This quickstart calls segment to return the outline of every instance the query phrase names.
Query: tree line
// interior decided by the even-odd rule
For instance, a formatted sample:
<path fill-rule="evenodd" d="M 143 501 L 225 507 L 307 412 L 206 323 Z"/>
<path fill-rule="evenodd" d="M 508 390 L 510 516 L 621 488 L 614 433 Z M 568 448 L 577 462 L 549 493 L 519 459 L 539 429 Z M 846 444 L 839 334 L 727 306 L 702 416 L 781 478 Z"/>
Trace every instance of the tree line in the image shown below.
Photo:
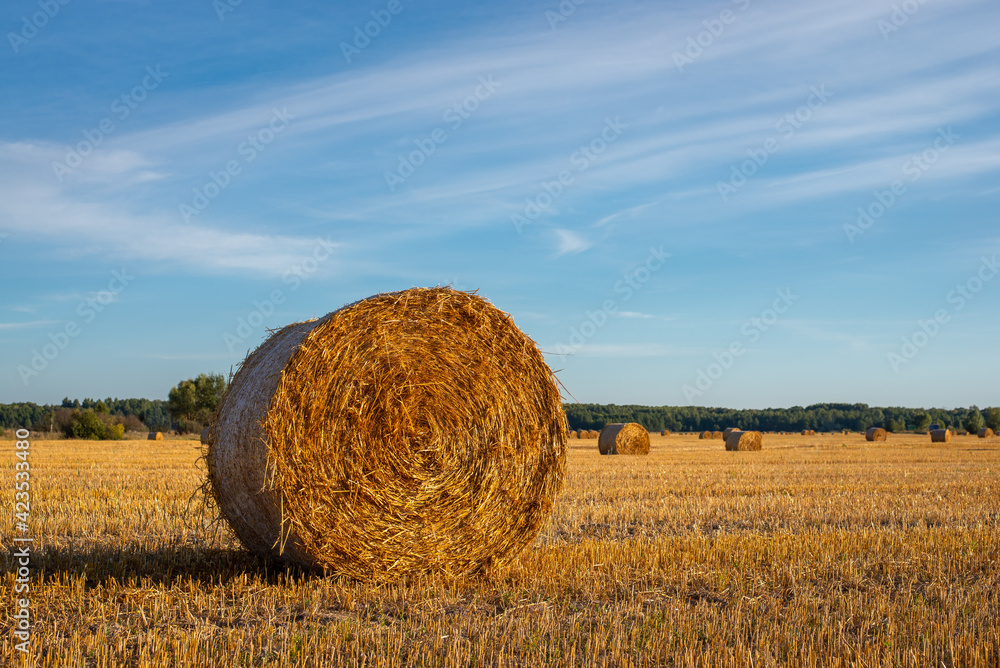
<path fill-rule="evenodd" d="M 0 427 L 7 429 L 20 428 L 51 432 L 60 431 L 60 425 L 66 422 L 65 417 L 76 412 L 80 414 L 88 412 L 119 418 L 124 425 L 127 418 L 129 430 L 142 430 L 146 429 L 169 430 L 171 423 L 170 413 L 165 401 L 132 398 L 122 399 L 108 397 L 104 399 L 85 398 L 84 400 L 64 398 L 60 405 L 41 405 L 30 402 L 0 404 Z"/>
<path fill-rule="evenodd" d="M 651 431 L 693 432 L 722 430 L 728 427 L 764 431 L 799 431 L 805 429 L 820 431 L 861 431 L 873 426 L 882 427 L 891 432 L 926 431 L 934 422 L 941 427 L 976 432 L 984 426 L 1000 432 L 1000 406 L 981 410 L 976 406 L 955 409 L 887 407 L 871 407 L 866 404 L 817 404 L 806 407 L 751 409 L 743 410 L 694 406 L 658 406 L 571 403 L 564 406 L 570 429 L 599 429 L 614 422 L 636 422 Z M 124 431 L 175 431 L 181 433 L 200 433 L 217 407 L 227 383 L 221 374 L 202 374 L 182 382 L 170 390 L 167 401 L 117 398 L 73 400 L 65 398 L 59 406 L 28 403 L 0 404 L 0 429 L 27 428 L 37 432 L 63 432 L 67 437 L 88 438 L 120 438 Z"/>
<path fill-rule="evenodd" d="M 821 431 L 863 431 L 872 426 L 881 427 L 891 432 L 926 431 L 934 422 L 942 428 L 963 429 L 976 432 L 984 426 L 1000 431 L 1000 407 L 981 410 L 977 407 L 948 409 L 931 408 L 873 407 L 863 404 L 826 403 L 803 407 L 756 409 L 734 409 L 693 406 L 646 406 L 636 405 L 566 404 L 565 409 L 570 429 L 599 429 L 614 422 L 636 422 L 651 431 L 694 432 L 722 430 L 729 427 L 762 431 L 798 431 L 806 429 Z"/>
<path fill-rule="evenodd" d="M 36 432 L 61 433 L 70 438 L 105 439 L 121 439 L 128 432 L 156 431 L 184 433 L 200 433 L 217 407 L 227 384 L 222 374 L 202 374 L 197 377 L 183 381 L 170 390 L 167 401 L 135 398 L 75 399 L 64 398 L 60 405 L 40 405 L 30 402 L 0 404 L 0 429 L 26 428 Z"/>

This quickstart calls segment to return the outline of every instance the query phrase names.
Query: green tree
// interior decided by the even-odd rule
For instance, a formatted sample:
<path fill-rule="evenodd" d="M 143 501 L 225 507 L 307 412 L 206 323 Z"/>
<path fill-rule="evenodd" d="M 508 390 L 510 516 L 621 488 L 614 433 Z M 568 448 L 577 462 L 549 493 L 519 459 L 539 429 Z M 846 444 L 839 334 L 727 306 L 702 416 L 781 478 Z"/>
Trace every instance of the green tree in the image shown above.
<path fill-rule="evenodd" d="M 981 411 L 975 406 L 971 406 L 967 414 L 964 423 L 965 429 L 970 433 L 978 433 L 979 430 L 983 428 L 984 422 Z"/>
<path fill-rule="evenodd" d="M 208 421 L 208 417 L 216 410 L 226 387 L 225 378 L 220 374 L 201 374 L 195 378 L 182 381 L 176 386 L 170 390 L 168 397 L 168 406 L 172 417 L 175 422 L 183 421 L 204 423 Z"/>
<path fill-rule="evenodd" d="M 75 438 L 84 439 L 98 440 L 106 438 L 106 426 L 94 410 L 90 409 L 85 409 L 81 411 L 74 411 L 71 429 L 72 434 Z"/>
<path fill-rule="evenodd" d="M 927 432 L 932 421 L 931 417 L 928 413 L 924 412 L 916 415 L 914 421 L 915 430 L 919 432 Z"/>
<path fill-rule="evenodd" d="M 206 411 L 210 413 L 214 412 L 217 408 L 220 402 L 222 396 L 226 388 L 226 381 L 222 374 L 201 374 L 195 380 L 197 407 L 199 411 Z"/>
<path fill-rule="evenodd" d="M 1000 407 L 993 407 L 986 410 L 986 426 L 992 429 L 996 432 L 1000 432 Z"/>
<path fill-rule="evenodd" d="M 178 385 L 171 389 L 168 395 L 168 405 L 170 413 L 174 420 L 189 419 L 197 411 L 197 392 L 193 378 L 188 380 L 181 381 Z"/>

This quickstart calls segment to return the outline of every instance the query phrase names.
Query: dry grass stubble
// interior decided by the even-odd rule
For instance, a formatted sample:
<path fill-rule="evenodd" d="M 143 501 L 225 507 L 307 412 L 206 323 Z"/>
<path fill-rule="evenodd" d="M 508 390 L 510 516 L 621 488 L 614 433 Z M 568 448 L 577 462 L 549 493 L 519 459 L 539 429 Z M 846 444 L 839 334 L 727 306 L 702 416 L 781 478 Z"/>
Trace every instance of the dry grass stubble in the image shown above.
<path fill-rule="evenodd" d="M 996 554 L 1000 552 L 1000 441 L 958 436 L 948 445 L 929 444 L 926 436 L 898 436 L 889 444 L 870 444 L 858 436 L 769 436 L 767 450 L 732 454 L 692 435 L 654 436 L 648 458 L 602 458 L 591 443 L 571 446 L 566 486 L 535 545 L 490 579 L 417 578 L 377 587 L 276 568 L 249 556 L 226 533 L 211 541 L 195 519 L 181 520 L 203 473 L 195 469 L 198 442 L 33 442 L 33 590 L 34 638 L 27 666 L 402 666 L 441 665 L 721 666 L 772 665 L 995 666 L 1000 659 L 1000 632 L 996 624 L 1000 587 Z M 13 518 L 0 519 L 5 591 L 11 592 L 15 566 L 9 552 Z M 10 606 L 3 607 L 0 664 L 22 665 L 12 646 Z M 0 458 L 0 474 L 13 480 L 13 456 Z M 10 507 L 13 487 L 4 484 L 1 500 Z"/>

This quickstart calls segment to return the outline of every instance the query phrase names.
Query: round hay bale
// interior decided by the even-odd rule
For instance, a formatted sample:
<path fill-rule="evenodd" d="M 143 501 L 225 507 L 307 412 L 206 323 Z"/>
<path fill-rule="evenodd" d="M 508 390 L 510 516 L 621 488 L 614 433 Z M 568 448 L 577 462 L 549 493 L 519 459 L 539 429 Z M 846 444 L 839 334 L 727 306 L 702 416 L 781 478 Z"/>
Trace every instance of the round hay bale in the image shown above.
<path fill-rule="evenodd" d="M 570 431 L 568 434 L 568 438 L 573 439 L 575 439 L 579 437 L 577 431 Z"/>
<path fill-rule="evenodd" d="M 699 435 L 699 439 L 705 440 L 713 438 L 712 437 L 712 432 L 708 431 L 704 431 Z"/>
<path fill-rule="evenodd" d="M 600 433 L 598 446 L 601 455 L 612 455 L 616 454 L 629 455 L 643 455 L 649 453 L 650 445 L 649 434 L 647 430 L 637 423 L 615 423 L 607 425 Z"/>
<path fill-rule="evenodd" d="M 734 430 L 730 434 L 725 442 L 725 449 L 728 451 L 758 451 L 762 449 L 762 434 L 758 431 L 744 431 Z"/>
<path fill-rule="evenodd" d="M 737 428 L 726 428 L 722 433 L 722 440 L 728 442 L 729 435 L 735 431 L 741 431 Z"/>
<path fill-rule="evenodd" d="M 210 490 L 223 516 L 247 549 L 306 567 L 327 570 L 362 580 L 392 580 L 409 573 L 468 574 L 509 561 L 534 538 L 549 513 L 566 468 L 566 422 L 557 385 L 536 344 L 517 328 L 509 316 L 476 295 L 445 288 L 415 288 L 358 301 L 316 320 L 292 324 L 277 331 L 243 361 L 223 397 L 213 422 L 207 457 Z"/>
<path fill-rule="evenodd" d="M 723 432 L 721 431 L 716 431 L 712 432 L 711 437 L 713 439 L 719 440 L 723 440 Z"/>
<path fill-rule="evenodd" d="M 158 441 L 163 440 L 163 436 L 161 432 L 150 432 L 148 435 L 147 440 L 154 440 Z"/>
<path fill-rule="evenodd" d="M 887 432 L 884 428 L 871 427 L 866 432 L 866 440 L 874 442 L 879 441 L 883 442 L 887 440 Z"/>
<path fill-rule="evenodd" d="M 995 435 L 991 428 L 984 428 L 979 430 L 978 435 L 979 438 L 991 438 Z"/>
<path fill-rule="evenodd" d="M 660 433 L 660 435 L 664 437 L 669 435 L 671 431 L 667 430 L 662 430 Z"/>
<path fill-rule="evenodd" d="M 931 439 L 932 442 L 950 442 L 952 437 L 952 432 L 948 429 L 935 429 L 930 431 Z"/>
<path fill-rule="evenodd" d="M 599 439 L 600 433 L 600 431 L 596 430 L 591 430 L 589 433 L 589 437 L 592 439 Z"/>

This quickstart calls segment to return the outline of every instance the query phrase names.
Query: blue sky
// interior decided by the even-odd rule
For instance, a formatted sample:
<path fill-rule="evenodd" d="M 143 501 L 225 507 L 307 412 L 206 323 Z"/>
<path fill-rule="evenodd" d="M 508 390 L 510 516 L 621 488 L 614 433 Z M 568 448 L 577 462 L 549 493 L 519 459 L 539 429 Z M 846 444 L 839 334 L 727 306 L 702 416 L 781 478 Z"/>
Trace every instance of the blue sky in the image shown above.
<path fill-rule="evenodd" d="M 998 404 L 1000 133 L 1000 6 L 985 1 L 651 2 L 466 2 L 265 3 L 259 0 L 156 3 L 16 0 L 0 9 L 0 276 L 0 401 L 58 402 L 64 396 L 164 398 L 172 385 L 199 372 L 228 372 L 275 327 L 316 316 L 380 291 L 444 284 L 481 292 L 537 341 L 573 398 L 586 402 L 762 407 L 833 401 L 940 407 Z"/>

